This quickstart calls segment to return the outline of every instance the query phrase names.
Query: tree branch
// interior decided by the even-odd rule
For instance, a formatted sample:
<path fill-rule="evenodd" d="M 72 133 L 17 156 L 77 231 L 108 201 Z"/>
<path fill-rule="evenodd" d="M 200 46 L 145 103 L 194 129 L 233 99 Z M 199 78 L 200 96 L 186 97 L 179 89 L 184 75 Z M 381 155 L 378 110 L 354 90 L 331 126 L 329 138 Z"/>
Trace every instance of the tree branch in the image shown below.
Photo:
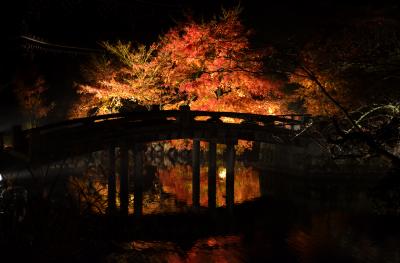
<path fill-rule="evenodd" d="M 362 129 L 356 121 L 352 118 L 347 110 L 335 99 L 330 95 L 322 83 L 318 79 L 316 75 L 309 69 L 302 65 L 301 67 L 312 81 L 317 85 L 322 93 L 339 109 L 340 109 L 346 118 L 352 125 L 356 131 L 353 133 L 347 133 L 342 130 L 338 127 L 339 130 L 341 130 L 341 136 L 344 138 L 349 137 L 356 138 L 356 137 L 368 145 L 372 149 L 377 153 L 391 160 L 392 164 L 399 167 L 400 165 L 400 158 L 394 154 L 388 151 L 378 143 L 368 134 Z"/>

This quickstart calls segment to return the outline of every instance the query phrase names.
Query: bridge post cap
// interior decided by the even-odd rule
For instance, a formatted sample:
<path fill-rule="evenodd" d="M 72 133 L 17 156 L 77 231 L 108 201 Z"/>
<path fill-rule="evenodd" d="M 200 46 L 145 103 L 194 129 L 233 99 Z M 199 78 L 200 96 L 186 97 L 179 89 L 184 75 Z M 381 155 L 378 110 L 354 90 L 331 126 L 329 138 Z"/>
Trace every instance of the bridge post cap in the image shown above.
<path fill-rule="evenodd" d="M 156 104 L 152 104 L 150 107 L 150 111 L 160 111 L 160 106 Z"/>
<path fill-rule="evenodd" d="M 245 118 L 239 123 L 247 125 L 257 125 L 257 121 L 254 120 L 250 118 Z"/>
<path fill-rule="evenodd" d="M 188 104 L 184 104 L 179 106 L 179 110 L 186 111 L 190 111 L 190 106 Z"/>
<path fill-rule="evenodd" d="M 207 122 L 214 123 L 223 123 L 223 122 L 220 118 L 220 116 L 218 116 L 212 115 L 214 116 L 210 116 L 212 117 L 208 119 Z"/>

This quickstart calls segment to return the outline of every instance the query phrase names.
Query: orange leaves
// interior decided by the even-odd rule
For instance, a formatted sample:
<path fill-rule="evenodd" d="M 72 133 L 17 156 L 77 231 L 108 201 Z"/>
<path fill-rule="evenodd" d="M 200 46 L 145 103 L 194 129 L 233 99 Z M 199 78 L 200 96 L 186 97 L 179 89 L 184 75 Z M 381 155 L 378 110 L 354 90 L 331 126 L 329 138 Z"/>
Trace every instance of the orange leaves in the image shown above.
<path fill-rule="evenodd" d="M 323 34 L 316 34 L 307 41 L 298 55 L 299 65 L 296 71 L 292 72 L 291 81 L 299 84 L 303 87 L 297 90 L 295 95 L 299 101 L 304 101 L 304 105 L 308 112 L 315 115 L 339 115 L 342 111 L 328 98 L 327 94 L 348 111 L 356 111 L 366 105 L 386 103 L 390 101 L 398 101 L 399 96 L 398 85 L 393 79 L 398 78 L 399 72 L 398 68 L 400 56 L 399 42 L 400 38 L 398 33 L 400 28 L 400 24 L 391 20 L 381 19 L 377 17 L 361 17 L 355 21 L 345 24 L 333 31 L 328 31 Z M 322 88 L 327 92 L 322 92 Z"/>
<path fill-rule="evenodd" d="M 180 91 L 188 94 L 190 98 L 195 98 L 189 102 L 192 109 L 221 111 L 222 110 L 231 110 L 243 112 L 249 112 L 266 113 L 266 108 L 260 108 L 261 101 L 271 101 L 271 93 L 275 93 L 278 87 L 262 76 L 262 60 L 265 53 L 263 50 L 252 50 L 247 38 L 248 33 L 240 22 L 237 11 L 226 11 L 223 18 L 204 24 L 198 24 L 191 22 L 169 31 L 163 39 L 158 54 L 170 54 L 176 64 L 172 72 L 172 79 L 176 82 L 168 84 L 177 86 Z M 246 103 L 242 103 L 243 99 Z"/>
<path fill-rule="evenodd" d="M 157 104 L 164 108 L 176 108 L 181 104 L 188 104 L 191 108 L 196 110 L 253 112 L 263 114 L 268 114 L 268 103 L 273 100 L 277 101 L 278 94 L 277 90 L 278 84 L 274 84 L 263 76 L 263 60 L 268 51 L 264 50 L 256 50 L 251 48 L 248 39 L 249 33 L 239 19 L 239 10 L 224 10 L 221 17 L 205 23 L 200 23 L 190 20 L 169 30 L 159 41 L 146 48 L 143 44 L 133 48 L 130 43 L 124 44 L 118 42 L 114 45 L 104 42 L 104 47 L 118 59 L 120 66 L 114 69 L 114 73 L 105 78 L 103 73 L 94 85 L 80 87 L 80 91 L 85 94 L 92 94 L 97 100 L 105 102 L 112 98 L 129 100 L 134 103 L 144 105 L 152 105 Z M 114 108 L 106 107 L 112 110 L 119 110 Z"/>
<path fill-rule="evenodd" d="M 158 174 L 163 190 L 167 193 L 175 195 L 177 200 L 190 205 L 192 204 L 192 168 L 188 165 L 175 164 L 176 165 L 166 169 L 158 170 Z M 249 167 L 245 167 L 242 163 L 238 162 L 235 167 L 235 202 L 240 203 L 260 197 L 259 180 L 259 172 Z M 225 206 L 225 201 L 226 179 L 224 173 L 225 168 L 222 166 L 218 166 L 218 176 L 216 184 L 217 188 L 216 199 L 218 206 Z M 206 165 L 200 168 L 200 202 L 201 206 L 207 206 L 208 200 L 208 174 Z"/>
<path fill-rule="evenodd" d="M 45 86 L 45 80 L 41 77 L 37 77 L 33 85 L 28 85 L 23 82 L 17 83 L 17 88 L 15 91 L 17 98 L 22 109 L 27 116 L 29 120 L 29 125 L 32 127 L 36 126 L 38 121 L 48 115 L 50 111 L 54 108 L 54 104 L 50 104 L 46 103 L 46 98 L 45 100 L 44 95 L 47 89 Z"/>

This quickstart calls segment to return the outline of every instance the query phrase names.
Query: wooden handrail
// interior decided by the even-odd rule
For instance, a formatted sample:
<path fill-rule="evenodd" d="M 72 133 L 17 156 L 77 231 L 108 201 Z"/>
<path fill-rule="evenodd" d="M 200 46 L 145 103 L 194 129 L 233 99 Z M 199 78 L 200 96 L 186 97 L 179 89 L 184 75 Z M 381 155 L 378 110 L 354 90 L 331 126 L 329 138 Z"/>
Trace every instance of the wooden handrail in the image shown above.
<path fill-rule="evenodd" d="M 31 129 L 25 130 L 24 133 L 40 133 L 47 130 L 57 130 L 65 128 L 69 128 L 86 125 L 92 123 L 103 121 L 120 119 L 130 121 L 136 121 L 157 120 L 170 117 L 174 117 L 178 120 L 185 116 L 193 119 L 197 117 L 209 117 L 213 119 L 220 119 L 224 117 L 256 122 L 269 123 L 278 122 L 282 124 L 275 126 L 288 125 L 299 125 L 304 124 L 307 119 L 311 118 L 311 115 L 290 114 L 286 115 L 265 115 L 245 113 L 227 112 L 192 111 L 180 110 L 169 110 L 167 111 L 148 111 L 138 112 L 120 113 L 101 115 L 89 117 L 73 119 L 64 121 L 58 123 L 54 123 Z M 295 120 L 294 117 L 301 117 L 303 120 Z"/>

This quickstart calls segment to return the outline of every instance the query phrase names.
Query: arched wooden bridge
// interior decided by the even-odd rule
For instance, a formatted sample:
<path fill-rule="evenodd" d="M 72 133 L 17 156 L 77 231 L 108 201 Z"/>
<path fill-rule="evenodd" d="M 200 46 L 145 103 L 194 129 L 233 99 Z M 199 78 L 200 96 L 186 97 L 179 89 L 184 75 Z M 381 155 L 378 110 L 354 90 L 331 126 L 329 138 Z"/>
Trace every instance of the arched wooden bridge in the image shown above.
<path fill-rule="evenodd" d="M 134 160 L 134 173 L 132 177 L 135 187 L 134 210 L 136 214 L 141 214 L 142 208 L 143 176 L 142 172 L 143 156 L 143 143 L 157 141 L 177 139 L 193 139 L 192 157 L 193 163 L 193 206 L 198 208 L 200 199 L 200 141 L 207 141 L 209 145 L 208 156 L 208 208 L 216 208 L 216 143 L 227 144 L 226 202 L 227 208 L 232 208 L 234 203 L 234 173 L 235 153 L 234 146 L 238 140 L 244 140 L 273 143 L 293 143 L 294 139 L 310 121 L 310 115 L 262 115 L 226 112 L 212 112 L 181 110 L 170 111 L 147 111 L 104 115 L 70 120 L 23 131 L 19 125 L 12 128 L 11 135 L 12 146 L 4 149 L 3 132 L 0 137 L 0 147 L 3 157 L 7 152 L 16 154 L 32 165 L 39 165 L 63 159 L 69 157 L 101 150 L 109 150 L 109 175 L 108 190 L 109 208 L 111 212 L 115 210 L 116 188 L 116 160 L 115 149 L 119 147 L 120 157 L 119 173 L 120 177 L 120 210 L 123 215 L 128 213 L 128 176 L 129 149 L 133 152 Z M 7 169 L 3 164 L 0 169 Z"/>

